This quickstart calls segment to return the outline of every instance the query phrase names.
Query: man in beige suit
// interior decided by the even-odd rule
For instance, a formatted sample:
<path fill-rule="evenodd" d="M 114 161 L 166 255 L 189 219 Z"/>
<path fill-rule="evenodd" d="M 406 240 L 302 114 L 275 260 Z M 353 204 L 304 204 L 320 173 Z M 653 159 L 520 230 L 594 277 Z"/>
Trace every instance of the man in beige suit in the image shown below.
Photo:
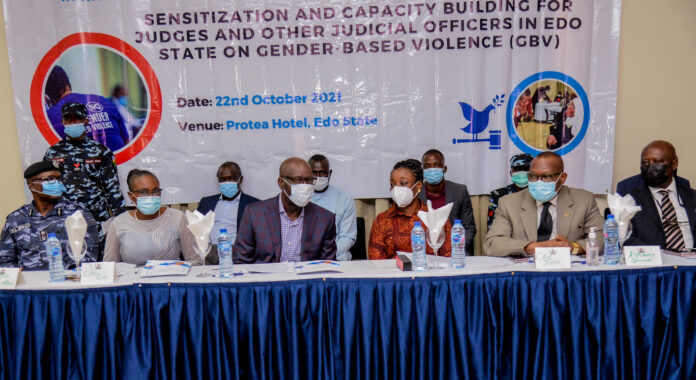
<path fill-rule="evenodd" d="M 603 226 L 603 219 L 598 209 L 592 193 L 584 190 L 564 186 L 567 177 L 561 157 L 554 152 L 543 152 L 533 160 L 528 174 L 529 185 L 527 189 L 501 198 L 492 224 L 486 236 L 485 243 L 488 255 L 497 256 L 533 256 L 537 247 L 569 247 L 573 254 L 585 254 L 586 238 L 591 227 L 596 227 L 600 237 Z"/>

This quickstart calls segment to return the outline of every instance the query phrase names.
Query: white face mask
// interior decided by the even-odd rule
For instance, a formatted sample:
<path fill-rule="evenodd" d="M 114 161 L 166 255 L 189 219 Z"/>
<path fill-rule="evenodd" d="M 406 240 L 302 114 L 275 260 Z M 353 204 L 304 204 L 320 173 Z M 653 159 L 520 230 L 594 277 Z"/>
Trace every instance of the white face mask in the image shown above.
<path fill-rule="evenodd" d="M 413 187 L 414 187 L 418 184 L 416 182 L 411 188 L 399 186 L 394 186 L 391 191 L 391 196 L 394 201 L 398 207 L 404 207 L 408 206 L 415 197 L 412 191 Z"/>
<path fill-rule="evenodd" d="M 283 179 L 287 184 L 291 186 L 291 194 L 287 194 L 283 189 L 283 191 L 293 203 L 299 207 L 305 207 L 309 202 L 311 198 L 314 193 L 314 185 L 310 184 L 291 184 Z"/>
<path fill-rule="evenodd" d="M 314 190 L 317 191 L 322 191 L 326 189 L 328 187 L 329 183 L 329 177 L 316 177 L 316 180 L 314 186 Z"/>

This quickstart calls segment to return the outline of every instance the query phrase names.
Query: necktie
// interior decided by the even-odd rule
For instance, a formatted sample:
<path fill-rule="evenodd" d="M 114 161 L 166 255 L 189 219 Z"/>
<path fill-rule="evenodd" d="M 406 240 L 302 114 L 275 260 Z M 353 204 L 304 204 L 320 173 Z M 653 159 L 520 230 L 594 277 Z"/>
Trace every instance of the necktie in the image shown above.
<path fill-rule="evenodd" d="M 549 207 L 551 206 L 551 202 L 544 202 L 543 207 L 540 218 L 540 221 L 537 233 L 538 237 L 537 242 L 545 241 L 549 240 L 552 232 L 553 226 L 553 220 L 549 211 Z"/>
<path fill-rule="evenodd" d="M 677 220 L 675 208 L 669 198 L 669 190 L 659 190 L 663 197 L 661 202 L 662 224 L 666 242 L 665 246 L 666 250 L 679 251 L 685 247 L 683 235 L 680 228 Z"/>

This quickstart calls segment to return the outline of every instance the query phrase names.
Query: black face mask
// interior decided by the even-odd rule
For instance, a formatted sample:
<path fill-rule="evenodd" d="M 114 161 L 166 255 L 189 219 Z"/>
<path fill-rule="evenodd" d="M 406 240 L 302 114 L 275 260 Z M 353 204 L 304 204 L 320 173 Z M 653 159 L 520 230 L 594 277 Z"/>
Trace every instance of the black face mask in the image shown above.
<path fill-rule="evenodd" d="M 648 186 L 653 187 L 657 187 L 662 184 L 666 182 L 670 177 L 667 173 L 668 166 L 662 164 L 652 163 L 654 164 L 645 165 L 641 166 L 641 175 L 643 180 Z"/>

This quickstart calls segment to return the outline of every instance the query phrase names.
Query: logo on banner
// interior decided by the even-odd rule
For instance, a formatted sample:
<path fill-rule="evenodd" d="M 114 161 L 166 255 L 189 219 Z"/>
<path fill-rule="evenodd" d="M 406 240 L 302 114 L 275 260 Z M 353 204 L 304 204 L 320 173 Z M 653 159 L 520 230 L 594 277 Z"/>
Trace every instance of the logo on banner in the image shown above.
<path fill-rule="evenodd" d="M 87 108 L 89 112 L 102 112 L 104 108 L 102 104 L 93 102 L 91 102 L 86 104 L 86 108 Z"/>
<path fill-rule="evenodd" d="M 533 155 L 549 150 L 561 155 L 567 154 L 576 148 L 583 140 L 587 132 L 589 121 L 590 108 L 587 96 L 581 85 L 571 77 L 563 73 L 552 71 L 545 71 L 530 76 L 521 82 L 510 95 L 507 107 L 506 121 L 509 137 L 518 148 L 524 152 Z"/>
<path fill-rule="evenodd" d="M 491 103 L 481 110 L 478 110 L 469 104 L 464 102 L 459 102 L 466 125 L 460 129 L 473 137 L 466 139 L 461 139 L 453 138 L 453 144 L 463 143 L 488 142 L 490 150 L 501 150 L 501 130 L 488 130 L 488 138 L 481 138 L 479 135 L 487 129 L 490 121 L 491 112 L 493 112 L 504 103 L 505 93 L 494 97 Z"/>

